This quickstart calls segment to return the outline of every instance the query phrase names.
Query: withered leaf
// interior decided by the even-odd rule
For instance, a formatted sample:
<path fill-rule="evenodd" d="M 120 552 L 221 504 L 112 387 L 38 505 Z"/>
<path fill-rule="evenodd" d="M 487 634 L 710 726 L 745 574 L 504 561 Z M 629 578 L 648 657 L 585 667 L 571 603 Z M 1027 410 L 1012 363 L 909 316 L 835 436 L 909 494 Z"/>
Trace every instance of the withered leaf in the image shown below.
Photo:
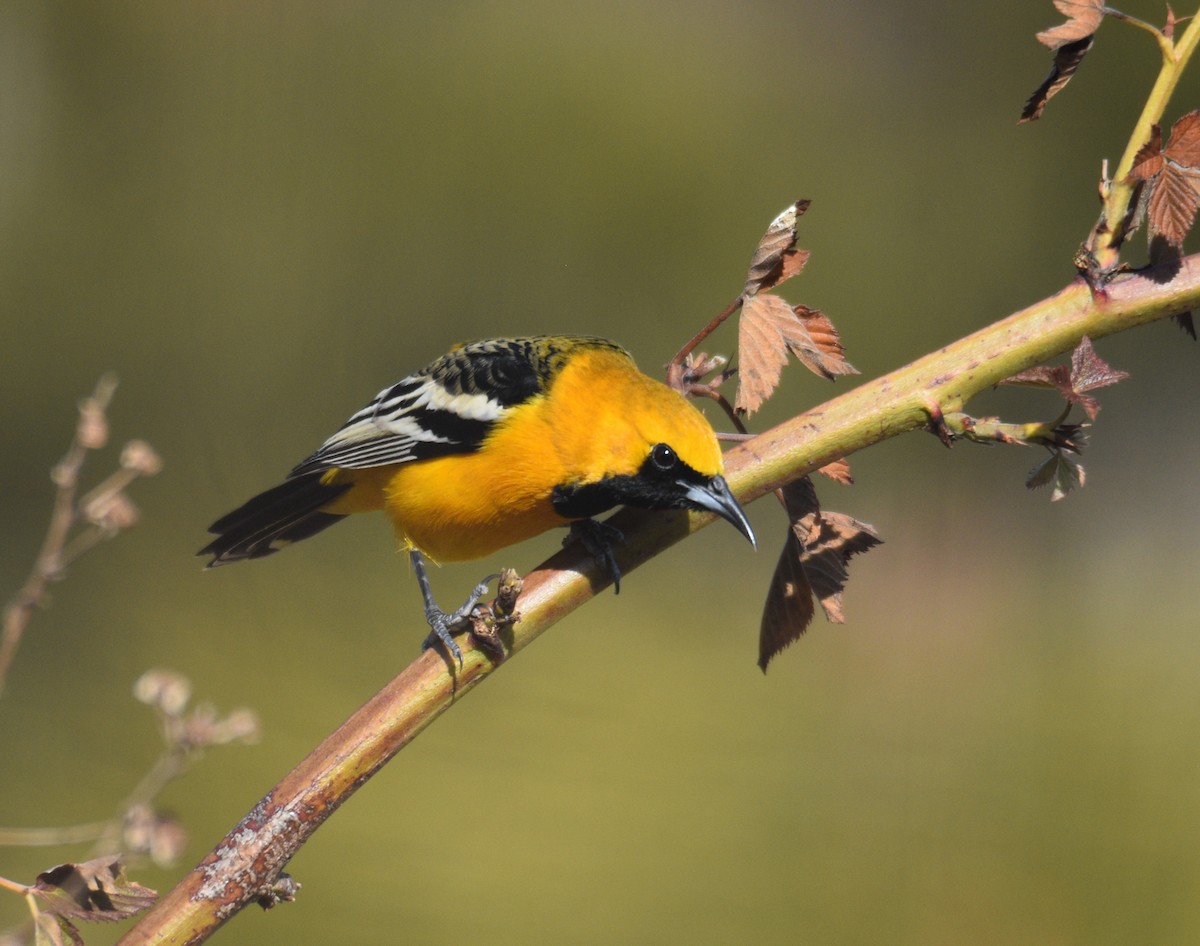
<path fill-rule="evenodd" d="M 1136 154 L 1129 176 L 1133 180 L 1149 181 L 1161 171 L 1163 163 L 1161 128 L 1157 123 L 1151 126 L 1150 138 L 1142 146 Z"/>
<path fill-rule="evenodd" d="M 1048 75 L 1031 95 L 1025 104 L 1018 123 L 1027 123 L 1040 118 L 1048 101 L 1068 83 L 1093 45 L 1094 36 L 1088 35 L 1076 41 L 1068 43 L 1056 49 L 1051 69 Z"/>
<path fill-rule="evenodd" d="M 1091 36 L 1100 27 L 1104 14 L 1104 0 L 1054 0 L 1055 7 L 1069 19 L 1065 23 L 1036 34 L 1037 40 L 1052 50 Z"/>
<path fill-rule="evenodd" d="M 1053 482 L 1054 486 L 1051 497 L 1052 501 L 1062 500 L 1073 488 L 1085 486 L 1085 471 L 1079 459 L 1060 449 L 1051 449 L 1048 457 L 1032 470 L 1025 481 L 1028 489 L 1037 489 Z"/>
<path fill-rule="evenodd" d="M 37 912 L 34 919 L 36 932 L 35 939 L 36 946 L 84 946 L 84 941 L 77 928 L 66 918 L 48 912 Z"/>
<path fill-rule="evenodd" d="M 1191 228 L 1200 204 L 1200 110 L 1194 110 L 1180 118 L 1172 128 L 1169 142 L 1163 147 L 1160 127 L 1154 125 L 1149 141 L 1138 151 L 1127 181 L 1144 181 L 1147 189 L 1143 197 L 1152 245 L 1155 237 L 1160 237 L 1175 247 L 1181 247 L 1184 239 Z"/>
<path fill-rule="evenodd" d="M 1176 121 L 1172 128 L 1170 140 L 1162 152 L 1165 158 L 1187 168 L 1200 168 L 1200 110 L 1193 110 Z"/>
<path fill-rule="evenodd" d="M 739 343 L 738 388 L 734 406 L 739 413 L 756 411 L 776 387 L 789 351 L 813 372 L 829 379 L 842 375 L 859 373 L 845 359 L 839 335 L 829 319 L 821 311 L 801 306 L 794 307 L 778 296 L 768 293 L 746 297 L 739 323 Z"/>
<path fill-rule="evenodd" d="M 1102 22 L 1105 10 L 1103 0 L 1055 0 L 1055 6 L 1067 19 L 1065 23 L 1038 33 L 1036 37 L 1042 44 L 1056 52 L 1051 70 L 1047 77 L 1026 102 L 1019 122 L 1023 123 L 1039 119 L 1048 101 L 1067 84 L 1094 43 L 1094 35 Z"/>
<path fill-rule="evenodd" d="M 813 595 L 802 562 L 804 551 L 802 543 L 790 528 L 770 584 L 760 624 L 758 667 L 765 673 L 771 659 L 800 637 L 811 623 L 815 610 Z"/>
<path fill-rule="evenodd" d="M 782 500 L 793 531 L 796 524 L 802 521 L 806 521 L 820 513 L 820 505 L 814 484 L 809 476 L 804 476 L 778 489 L 778 495 Z M 805 525 L 805 535 L 811 522 Z"/>
<path fill-rule="evenodd" d="M 1128 378 L 1128 373 L 1114 369 L 1097 355 L 1089 338 L 1085 335 L 1072 354 L 1072 362 L 1069 369 L 1066 365 L 1038 366 L 1021 372 L 1003 381 L 1007 384 L 1054 388 L 1069 402 L 1079 404 L 1090 418 L 1094 420 L 1100 409 L 1099 401 L 1083 392 L 1117 383 Z"/>
<path fill-rule="evenodd" d="M 808 534 L 812 522 L 820 513 L 819 502 L 811 479 L 806 476 L 783 487 L 780 491 L 789 520 L 787 537 L 769 587 L 760 624 L 760 634 L 758 666 L 765 673 L 771 659 L 801 636 L 807 628 L 815 612 L 812 589 L 805 571 L 803 562 L 805 551 L 801 536 Z"/>
<path fill-rule="evenodd" d="M 749 268 L 744 289 L 745 295 L 749 296 L 774 287 L 802 270 L 809 256 L 809 251 L 797 249 L 797 219 L 807 211 L 811 201 L 802 199 L 795 202 L 778 215 L 769 226 L 756 249 Z"/>
<path fill-rule="evenodd" d="M 843 485 L 853 485 L 854 482 L 848 462 L 844 459 L 839 459 L 817 469 L 817 472 Z"/>
<path fill-rule="evenodd" d="M 873 527 L 844 514 L 821 512 L 812 481 L 806 476 L 781 490 L 791 524 L 783 552 L 777 564 L 764 608 L 760 629 L 759 666 L 764 672 L 773 657 L 803 634 L 814 614 L 813 598 L 817 599 L 830 623 L 843 623 L 842 596 L 848 576 L 847 567 L 850 557 L 882 543 Z"/>
<path fill-rule="evenodd" d="M 804 566 L 814 593 L 831 623 L 845 623 L 842 609 L 842 596 L 848 576 L 847 566 L 851 557 L 882 543 L 874 527 L 843 513 L 822 512 L 810 530 L 805 543 L 806 556 Z"/>
<path fill-rule="evenodd" d="M 1075 392 L 1079 393 L 1118 383 L 1130 377 L 1128 372 L 1114 369 L 1096 353 L 1089 336 L 1084 336 L 1072 354 L 1071 375 L 1071 384 Z"/>
<path fill-rule="evenodd" d="M 130 917 L 150 907 L 157 898 L 157 893 L 127 879 L 118 857 L 105 857 L 79 863 L 63 863 L 40 874 L 31 890 L 44 910 L 66 918 L 93 921 L 116 921 Z"/>
<path fill-rule="evenodd" d="M 1147 216 L 1151 235 L 1160 235 L 1174 246 L 1181 246 L 1193 223 L 1200 201 L 1196 188 L 1200 183 L 1200 172 L 1182 169 L 1168 161 L 1164 163 L 1162 170 L 1152 186 L 1147 205 Z"/>

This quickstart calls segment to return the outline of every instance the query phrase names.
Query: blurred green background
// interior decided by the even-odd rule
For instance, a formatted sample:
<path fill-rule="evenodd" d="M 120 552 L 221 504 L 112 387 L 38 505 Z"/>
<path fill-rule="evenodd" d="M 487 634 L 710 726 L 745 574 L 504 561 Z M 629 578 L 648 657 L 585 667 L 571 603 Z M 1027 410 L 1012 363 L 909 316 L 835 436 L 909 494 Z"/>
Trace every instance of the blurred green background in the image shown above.
<path fill-rule="evenodd" d="M 216 750 L 160 800 L 186 822 L 192 842 L 177 869 L 139 868 L 136 878 L 163 891 L 221 837 L 281 775 L 418 651 L 419 594 L 382 518 L 357 520 L 270 561 L 204 575 L 194 555 L 212 518 L 275 481 L 379 389 L 463 339 L 515 333 L 590 332 L 619 338 L 651 373 L 737 292 L 752 248 L 769 220 L 793 198 L 813 198 L 800 240 L 815 255 L 785 296 L 826 309 L 869 379 L 1061 288 L 1095 213 L 1100 159 L 1117 160 L 1158 63 L 1149 37 L 1109 22 L 1075 82 L 1032 127 L 1015 120 L 1050 61 L 1032 35 L 1058 19 L 1050 3 L 772 3 L 64 3 L 11 0 L 0 6 L 0 524 L 0 589 L 15 592 L 33 560 L 53 495 L 46 473 L 70 440 L 76 401 L 110 368 L 122 379 L 111 413 L 114 443 L 89 468 L 98 480 L 127 438 L 144 437 L 164 455 L 164 473 L 134 487 L 143 522 L 79 563 L 32 625 L 0 705 L 0 825 L 80 823 L 106 817 L 157 755 L 153 717 L 128 694 L 144 668 L 171 666 L 222 708 L 251 704 L 264 718 L 261 745 Z M 219 942 L 1128 944 L 1200 942 L 1200 640 L 1195 345 L 1164 323 L 1101 342 L 1100 354 L 1134 378 L 1108 391 L 1086 460 L 1088 487 L 1059 504 L 1022 488 L 1034 451 L 942 446 L 921 434 L 852 457 L 857 486 L 819 485 L 825 504 L 874 523 L 888 543 L 853 565 L 845 628 L 816 624 L 762 676 L 755 666 L 757 620 L 785 523 L 769 501 L 750 509 L 764 549 L 754 555 L 729 527 L 706 529 L 568 620 L 432 728 L 336 815 L 292 863 L 301 898 L 269 914 L 250 909 L 219 933 Z M 496 564 L 529 569 L 558 545 L 550 535 L 488 562 L 440 569 L 434 585 L 447 601 Z M 794 367 L 757 430 L 840 391 Z M 1051 417 L 1053 397 L 1006 390 L 971 407 L 1021 421 Z M 0 850 L 0 875 L 22 879 L 87 849 Z M 1171 118 L 1200 103 L 1194 73 L 1181 87 Z M 20 898 L 1 895 L 0 929 L 22 917 Z M 733 353 L 729 328 L 707 348 Z M 1160 3 L 1127 11 L 1160 20 Z"/>

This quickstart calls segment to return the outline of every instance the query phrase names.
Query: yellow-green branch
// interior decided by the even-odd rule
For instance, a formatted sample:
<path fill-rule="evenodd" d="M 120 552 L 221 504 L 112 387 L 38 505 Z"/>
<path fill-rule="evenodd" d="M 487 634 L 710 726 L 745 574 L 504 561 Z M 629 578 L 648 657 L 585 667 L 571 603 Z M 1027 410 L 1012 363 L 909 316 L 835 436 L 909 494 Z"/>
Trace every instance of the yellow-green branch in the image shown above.
<path fill-rule="evenodd" d="M 848 392 L 734 448 L 727 455 L 727 478 L 742 501 L 751 501 L 831 461 L 898 434 L 927 426 L 932 416 L 961 409 L 970 398 L 1011 375 L 1074 348 L 1085 335 L 1095 339 L 1200 306 L 1200 257 L 1189 257 L 1169 284 L 1140 275 L 1114 280 L 1105 296 L 1095 299 L 1080 279 L 1059 293 L 902 368 Z M 501 666 L 477 647 L 463 646 L 464 664 L 453 677 L 446 662 L 434 651 L 425 652 L 333 733 L 256 805 L 231 833 L 121 940 L 122 946 L 157 943 L 199 943 L 247 904 L 263 896 L 301 845 L 348 797 L 426 727 Z M 518 606 L 522 621 L 506 632 L 510 658 L 609 584 L 593 563 L 573 547 L 558 554 L 528 576 Z M 617 556 L 625 573 L 711 521 L 711 516 L 691 514 L 650 514 L 624 510 L 612 519 L 627 537 Z"/>

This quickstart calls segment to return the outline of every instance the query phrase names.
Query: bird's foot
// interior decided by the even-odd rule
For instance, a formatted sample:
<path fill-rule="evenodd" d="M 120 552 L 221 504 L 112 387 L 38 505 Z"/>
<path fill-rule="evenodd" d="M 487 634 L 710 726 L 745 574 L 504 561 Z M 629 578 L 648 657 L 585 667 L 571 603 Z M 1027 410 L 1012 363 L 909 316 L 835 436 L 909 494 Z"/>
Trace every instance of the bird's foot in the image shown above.
<path fill-rule="evenodd" d="M 463 660 L 461 649 L 453 638 L 454 633 L 467 629 L 473 622 L 479 601 L 488 594 L 490 582 L 500 578 L 499 573 L 488 576 L 478 583 L 462 606 L 452 612 L 445 612 L 434 603 L 431 596 L 426 599 L 425 617 L 432 631 L 423 642 L 422 649 L 426 650 L 441 643 L 461 667 Z"/>
<path fill-rule="evenodd" d="M 615 594 L 619 594 L 622 574 L 616 560 L 612 544 L 624 541 L 624 537 L 620 530 L 606 523 L 590 519 L 574 520 L 570 526 L 570 532 L 567 541 L 576 540 L 582 543 L 594 560 L 609 573 L 613 580 Z"/>

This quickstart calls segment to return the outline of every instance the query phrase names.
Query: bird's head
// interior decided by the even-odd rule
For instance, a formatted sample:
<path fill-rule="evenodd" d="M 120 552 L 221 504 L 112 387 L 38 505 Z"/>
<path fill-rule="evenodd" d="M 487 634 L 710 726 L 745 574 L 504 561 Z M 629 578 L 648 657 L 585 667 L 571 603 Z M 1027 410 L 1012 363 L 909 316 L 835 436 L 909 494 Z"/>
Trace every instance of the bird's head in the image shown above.
<path fill-rule="evenodd" d="M 712 512 L 729 522 L 756 547 L 756 538 L 743 510 L 724 480 L 722 452 L 710 423 L 692 403 L 668 386 L 632 370 L 622 377 L 623 390 L 608 402 L 621 404 L 620 412 L 595 411 L 587 428 L 594 463 L 578 480 L 556 489 L 553 499 L 557 512 L 567 518 L 589 518 L 621 504 L 646 509 L 687 509 Z"/>

